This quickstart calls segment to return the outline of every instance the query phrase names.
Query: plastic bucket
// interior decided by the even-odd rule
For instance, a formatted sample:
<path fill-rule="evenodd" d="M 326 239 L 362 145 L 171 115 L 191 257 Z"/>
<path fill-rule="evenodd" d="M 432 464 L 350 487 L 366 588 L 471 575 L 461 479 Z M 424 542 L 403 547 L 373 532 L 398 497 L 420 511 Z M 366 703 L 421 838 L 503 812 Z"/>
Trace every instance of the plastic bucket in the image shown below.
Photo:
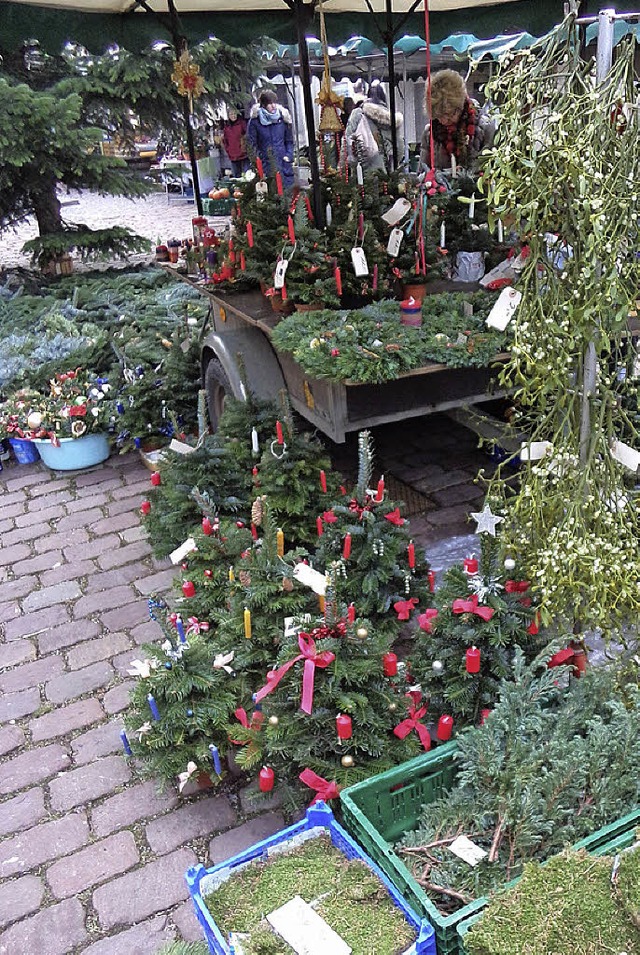
<path fill-rule="evenodd" d="M 40 456 L 38 448 L 35 441 L 26 439 L 16 438 L 9 438 L 9 443 L 12 449 L 17 462 L 20 464 L 29 464 L 38 461 Z"/>
<path fill-rule="evenodd" d="M 415 327 L 420 327 L 422 324 L 422 300 L 411 297 L 400 303 L 401 307 L 401 323 L 406 326 Z"/>
<path fill-rule="evenodd" d="M 107 435 L 102 433 L 88 434 L 78 438 L 61 438 L 59 447 L 54 446 L 49 439 L 36 439 L 33 443 L 37 445 L 40 452 L 40 457 L 47 467 L 56 470 L 74 470 L 86 468 L 100 463 L 108 458 L 110 451 Z"/>

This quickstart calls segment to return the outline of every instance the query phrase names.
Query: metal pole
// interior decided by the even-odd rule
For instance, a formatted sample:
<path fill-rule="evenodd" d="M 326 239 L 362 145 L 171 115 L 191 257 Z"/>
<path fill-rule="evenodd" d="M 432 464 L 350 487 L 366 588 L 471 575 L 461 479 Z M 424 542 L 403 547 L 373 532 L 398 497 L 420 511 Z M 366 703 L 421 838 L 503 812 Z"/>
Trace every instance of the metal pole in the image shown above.
<path fill-rule="evenodd" d="M 407 170 L 409 167 L 409 148 L 406 124 L 407 89 L 407 61 L 406 54 L 403 50 L 402 58 L 403 66 L 403 100 L 405 108 L 404 113 L 405 117 L 404 140 L 404 162 Z"/>
<path fill-rule="evenodd" d="M 195 205 L 199 216 L 203 215 L 203 209 L 200 191 L 199 173 L 195 156 L 195 147 L 193 135 L 192 118 L 187 98 L 181 96 L 186 134 L 187 144 L 192 175 Z M 170 26 L 177 59 L 187 47 L 187 41 L 180 31 L 180 23 L 176 8 L 173 0 L 168 0 L 168 8 L 170 20 Z"/>
<path fill-rule="evenodd" d="M 292 90 L 293 112 L 293 122 L 295 137 L 296 160 L 299 158 L 299 143 L 300 125 L 299 121 L 297 97 L 297 90 L 295 66 L 293 58 L 291 56 L 290 63 Z"/>
<path fill-rule="evenodd" d="M 586 347 L 583 359 L 582 403 L 581 412 L 580 437 L 579 451 L 581 464 L 585 464 L 587 460 L 591 433 L 591 411 L 590 400 L 595 391 L 597 383 L 597 356 L 594 342 L 590 341 Z M 596 81 L 598 85 L 603 82 L 611 68 L 613 56 L 613 45 L 615 12 L 614 8 L 600 11 L 598 18 L 598 34 L 596 60 Z"/>
<path fill-rule="evenodd" d="M 300 0 L 296 0 L 295 9 L 297 34 L 300 60 L 300 70 L 303 93 L 304 110 L 309 142 L 309 157 L 311 174 L 312 194 L 312 202 L 316 224 L 318 228 L 323 229 L 325 220 L 322 205 L 322 194 L 316 140 L 315 120 L 311 90 L 311 73 L 305 29 L 312 16 L 312 8 Z"/>
<path fill-rule="evenodd" d="M 398 165 L 398 154 L 397 131 L 395 120 L 396 113 L 394 36 L 392 12 L 392 0 L 386 0 L 386 32 L 389 84 L 389 104 L 391 124 L 391 137 L 393 169 L 395 170 Z"/>

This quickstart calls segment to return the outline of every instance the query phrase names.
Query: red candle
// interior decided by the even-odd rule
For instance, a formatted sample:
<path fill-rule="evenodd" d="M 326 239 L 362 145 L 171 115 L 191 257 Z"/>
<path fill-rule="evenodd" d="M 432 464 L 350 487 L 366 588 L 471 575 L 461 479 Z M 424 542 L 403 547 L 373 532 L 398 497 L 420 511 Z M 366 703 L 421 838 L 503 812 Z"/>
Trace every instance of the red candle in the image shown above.
<path fill-rule="evenodd" d="M 383 501 L 384 495 L 385 484 L 384 483 L 384 476 L 381 477 L 378 482 L 376 498 L 375 499 L 378 503 Z"/>
<path fill-rule="evenodd" d="M 259 177 L 262 179 L 264 178 L 264 170 L 262 161 L 259 157 L 256 160 L 256 166 Z"/>
<path fill-rule="evenodd" d="M 447 741 L 451 738 L 454 722 L 452 717 L 448 715 L 444 715 L 439 718 L 437 729 L 437 738 L 443 742 Z"/>
<path fill-rule="evenodd" d="M 242 250 L 240 256 L 240 271 L 244 271 L 246 267 L 246 263 L 245 254 Z"/>
<path fill-rule="evenodd" d="M 477 574 L 479 566 L 478 561 L 475 557 L 470 557 L 463 560 L 463 568 L 465 572 L 470 575 Z"/>
<path fill-rule="evenodd" d="M 202 520 L 202 531 L 206 536 L 210 536 L 213 532 L 214 528 L 212 523 L 209 517 L 205 516 Z"/>
<path fill-rule="evenodd" d="M 254 243 L 253 230 L 251 221 L 247 221 L 246 226 L 246 232 L 248 245 L 251 249 L 253 247 Z"/>
<path fill-rule="evenodd" d="M 281 446 L 284 442 L 283 432 L 281 423 L 278 421 L 276 421 L 276 433 L 277 443 Z"/>
<path fill-rule="evenodd" d="M 407 548 L 408 562 L 410 570 L 411 569 L 415 568 L 415 547 L 413 541 L 410 541 Z"/>
<path fill-rule="evenodd" d="M 256 525 L 252 522 L 250 526 L 253 540 L 257 540 L 258 538 L 258 531 Z"/>
<path fill-rule="evenodd" d="M 318 537 L 321 537 L 323 534 L 323 524 L 322 517 L 318 516 L 316 520 L 317 532 Z"/>
<path fill-rule="evenodd" d="M 275 175 L 277 193 L 280 197 L 283 195 L 283 182 L 281 173 L 278 170 Z"/>
<path fill-rule="evenodd" d="M 196 592 L 195 584 L 191 581 L 187 580 L 182 583 L 182 590 L 185 597 L 189 598 L 194 596 Z"/>
<path fill-rule="evenodd" d="M 364 214 L 361 212 L 358 219 L 358 234 L 360 239 L 362 239 L 364 235 Z"/>
<path fill-rule="evenodd" d="M 397 655 L 392 652 L 388 652 L 383 657 L 383 671 L 385 676 L 393 676 L 397 675 Z"/>
<path fill-rule="evenodd" d="M 347 612 L 347 620 L 351 623 L 355 622 L 356 614 L 355 606 L 352 602 L 348 607 Z"/>
<path fill-rule="evenodd" d="M 466 650 L 466 656 L 465 660 L 466 664 L 466 669 L 468 673 L 477 673 L 480 671 L 481 655 L 480 650 L 474 646 Z"/>
<path fill-rule="evenodd" d="M 336 718 L 336 728 L 338 737 L 341 741 L 350 739 L 352 736 L 352 720 L 350 716 L 343 714 L 339 714 Z"/>
<path fill-rule="evenodd" d="M 347 560 L 350 556 L 351 550 L 351 534 L 348 532 L 345 536 L 343 546 L 343 559 Z"/>
<path fill-rule="evenodd" d="M 156 471 L 152 473 L 150 478 L 152 486 L 160 486 L 162 482 L 160 473 Z"/>
<path fill-rule="evenodd" d="M 263 766 L 259 773 L 259 789 L 263 792 L 268 792 L 272 791 L 274 786 L 275 774 L 272 768 L 265 766 Z"/>
<path fill-rule="evenodd" d="M 141 503 L 140 510 L 143 515 L 149 515 L 151 508 L 151 503 L 146 500 Z"/>
<path fill-rule="evenodd" d="M 483 708 L 480 713 L 480 725 L 483 725 L 490 714 L 491 714 L 492 710 L 487 708 Z"/>
<path fill-rule="evenodd" d="M 372 287 L 373 291 L 376 291 L 378 286 L 378 265 L 374 263 L 372 282 Z"/>
<path fill-rule="evenodd" d="M 289 215 L 287 224 L 289 241 L 293 244 L 295 243 L 296 239 L 293 219 L 291 215 Z"/>
<path fill-rule="evenodd" d="M 320 470 L 320 481 L 321 489 L 325 494 L 327 491 L 327 486 L 326 475 L 324 470 Z"/>
<path fill-rule="evenodd" d="M 334 275 L 336 286 L 337 295 L 340 297 L 342 294 L 342 285 L 340 268 L 336 265 L 334 268 Z"/>
<path fill-rule="evenodd" d="M 430 570 L 428 573 L 428 579 L 429 589 L 431 593 L 435 593 L 435 584 L 436 576 L 434 571 Z"/>

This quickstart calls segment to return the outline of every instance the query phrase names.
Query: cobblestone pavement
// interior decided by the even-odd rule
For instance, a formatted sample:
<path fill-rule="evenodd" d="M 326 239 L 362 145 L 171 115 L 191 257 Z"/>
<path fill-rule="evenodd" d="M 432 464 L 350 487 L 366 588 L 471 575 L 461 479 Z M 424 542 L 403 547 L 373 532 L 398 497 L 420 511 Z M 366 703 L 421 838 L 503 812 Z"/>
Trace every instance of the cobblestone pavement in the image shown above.
<path fill-rule="evenodd" d="M 186 868 L 197 860 L 216 863 L 282 827 L 284 821 L 277 800 L 254 816 L 246 798 L 202 792 L 185 799 L 141 779 L 122 755 L 119 714 L 126 708 L 131 681 L 126 674 L 131 660 L 139 655 L 139 645 L 160 635 L 158 627 L 147 618 L 146 595 L 170 590 L 174 569 L 154 559 L 139 520 L 139 505 L 149 486 L 149 473 L 135 455 L 125 455 L 83 473 L 50 472 L 43 464 L 6 466 L 0 475 L 0 870 L 0 955 L 61 955 L 84 952 L 94 955 L 152 955 L 170 938 L 201 939 L 183 878 Z M 386 467 L 390 462 L 396 476 L 428 494 L 437 508 L 412 520 L 412 534 L 432 558 L 452 535 L 469 533 L 466 515 L 480 501 L 481 491 L 471 483 L 478 467 L 489 462 L 475 450 L 475 437 L 443 418 L 435 417 L 375 431 L 378 454 Z M 345 448 L 334 448 L 336 464 L 350 466 L 355 463 L 355 444 L 352 440 Z M 464 537 L 457 550 L 474 542 Z"/>

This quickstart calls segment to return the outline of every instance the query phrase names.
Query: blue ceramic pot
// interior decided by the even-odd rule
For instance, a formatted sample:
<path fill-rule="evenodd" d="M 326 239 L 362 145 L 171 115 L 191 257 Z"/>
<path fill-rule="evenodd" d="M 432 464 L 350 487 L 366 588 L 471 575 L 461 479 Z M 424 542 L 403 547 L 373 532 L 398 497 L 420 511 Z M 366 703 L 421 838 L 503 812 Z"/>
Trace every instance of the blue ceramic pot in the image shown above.
<path fill-rule="evenodd" d="M 39 460 L 39 453 L 36 444 L 33 440 L 11 437 L 8 440 L 18 464 L 26 464 L 33 463 Z"/>

